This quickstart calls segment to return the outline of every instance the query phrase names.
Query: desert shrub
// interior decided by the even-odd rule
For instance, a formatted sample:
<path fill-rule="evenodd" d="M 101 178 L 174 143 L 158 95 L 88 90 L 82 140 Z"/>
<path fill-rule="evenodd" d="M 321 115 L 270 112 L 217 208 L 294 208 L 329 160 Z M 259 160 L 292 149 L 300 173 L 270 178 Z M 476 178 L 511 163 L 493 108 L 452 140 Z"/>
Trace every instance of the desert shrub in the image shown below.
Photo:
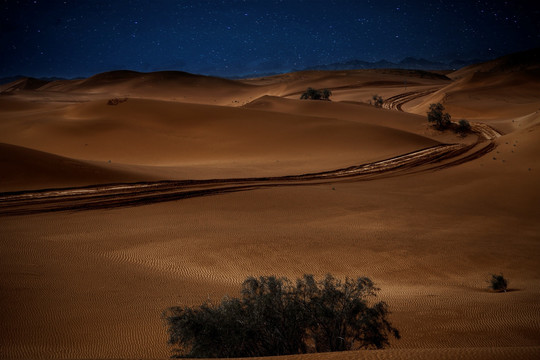
<path fill-rule="evenodd" d="M 308 89 L 301 95 L 301 99 L 308 99 L 317 100 L 321 98 L 321 93 L 317 90 L 310 87 L 308 87 Z"/>
<path fill-rule="evenodd" d="M 436 128 L 440 130 L 445 130 L 450 126 L 451 122 L 451 118 L 450 114 L 442 112 L 446 109 L 444 107 L 440 102 L 435 104 L 430 104 L 430 110 L 427 114 L 428 122 L 433 123 Z"/>
<path fill-rule="evenodd" d="M 332 93 L 329 89 L 317 90 L 310 87 L 301 95 L 301 99 L 322 100 L 329 100 L 329 99 L 332 94 Z"/>
<path fill-rule="evenodd" d="M 332 92 L 328 89 L 326 88 L 322 90 L 322 99 L 325 100 L 329 100 L 329 99 L 332 94 Z"/>
<path fill-rule="evenodd" d="M 108 100 L 107 105 L 117 105 L 121 103 L 125 102 L 129 99 L 125 98 L 113 98 Z"/>
<path fill-rule="evenodd" d="M 241 298 L 225 298 L 218 304 L 206 303 L 198 307 L 171 307 L 165 311 L 164 316 L 168 325 L 169 343 L 178 346 L 173 357 L 237 357 L 281 355 L 328 351 L 338 351 L 365 348 L 382 348 L 389 343 L 389 336 L 400 337 L 398 330 L 392 327 L 388 319 L 389 311 L 386 303 L 370 301 L 378 290 L 369 278 L 362 277 L 355 279 L 347 278 L 343 282 L 329 275 L 317 282 L 312 275 L 305 275 L 294 284 L 286 278 L 266 277 L 248 277 L 242 284 Z"/>
<path fill-rule="evenodd" d="M 372 104 L 376 107 L 381 108 L 383 104 L 384 101 L 382 97 L 376 94 L 372 96 L 372 101 L 371 99 L 370 104 Z"/>
<path fill-rule="evenodd" d="M 465 119 L 460 119 L 456 128 L 456 132 L 463 134 L 465 134 L 471 131 L 471 127 L 470 123 L 466 120 Z"/>
<path fill-rule="evenodd" d="M 503 274 L 495 275 L 497 274 L 492 274 L 490 279 L 489 282 L 489 288 L 495 291 L 500 292 L 506 292 L 508 287 L 508 279 L 504 278 Z"/>

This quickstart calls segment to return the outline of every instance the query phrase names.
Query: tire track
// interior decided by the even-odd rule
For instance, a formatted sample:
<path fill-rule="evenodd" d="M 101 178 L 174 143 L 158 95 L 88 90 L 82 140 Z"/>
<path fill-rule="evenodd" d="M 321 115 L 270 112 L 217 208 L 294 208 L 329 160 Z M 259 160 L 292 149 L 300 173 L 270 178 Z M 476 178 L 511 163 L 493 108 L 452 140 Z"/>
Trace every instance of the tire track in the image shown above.
<path fill-rule="evenodd" d="M 428 90 L 420 91 L 415 91 L 399 94 L 391 97 L 385 100 L 382 105 L 382 108 L 396 110 L 403 112 L 402 106 L 406 103 L 421 97 L 423 97 L 433 93 L 439 90 L 441 88 L 433 88 Z M 494 140 L 502 135 L 497 131 L 488 125 L 481 123 L 471 123 L 471 132 L 472 132 L 479 136 L 480 140 Z M 456 126 L 459 125 L 455 122 L 451 122 Z"/>
<path fill-rule="evenodd" d="M 382 105 L 382 108 L 395 110 L 402 111 L 402 106 L 406 103 L 418 98 L 426 96 L 435 92 L 441 88 L 433 88 L 428 90 L 420 91 L 415 91 L 399 94 L 391 97 L 385 100 Z"/>
<path fill-rule="evenodd" d="M 439 145 L 380 161 L 329 171 L 296 175 L 272 177 L 225 179 L 145 182 L 89 186 L 85 187 L 0 193 L 0 216 L 22 215 L 61 211 L 76 211 L 134 206 L 235 192 L 252 190 L 267 187 L 312 185 L 345 181 L 360 181 L 445 168 L 475 159 L 492 150 L 495 146 L 485 146 L 481 142 L 471 145 L 457 144 Z"/>

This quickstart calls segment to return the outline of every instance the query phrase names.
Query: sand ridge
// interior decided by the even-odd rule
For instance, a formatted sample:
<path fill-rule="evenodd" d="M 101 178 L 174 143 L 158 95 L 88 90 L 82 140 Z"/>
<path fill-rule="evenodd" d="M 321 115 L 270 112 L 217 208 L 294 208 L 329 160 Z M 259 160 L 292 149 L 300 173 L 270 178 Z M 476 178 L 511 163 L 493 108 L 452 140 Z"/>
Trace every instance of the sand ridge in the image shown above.
<path fill-rule="evenodd" d="M 407 105 L 405 110 L 419 114 L 424 114 L 427 110 L 430 103 L 443 102 L 449 112 L 456 118 L 468 118 L 490 122 L 497 119 L 507 119 L 511 117 L 527 115 L 539 109 L 540 105 L 537 94 L 540 93 L 540 68 L 539 63 L 540 51 L 539 48 L 503 57 L 495 60 L 462 68 L 448 75 L 453 81 L 429 96 Z"/>

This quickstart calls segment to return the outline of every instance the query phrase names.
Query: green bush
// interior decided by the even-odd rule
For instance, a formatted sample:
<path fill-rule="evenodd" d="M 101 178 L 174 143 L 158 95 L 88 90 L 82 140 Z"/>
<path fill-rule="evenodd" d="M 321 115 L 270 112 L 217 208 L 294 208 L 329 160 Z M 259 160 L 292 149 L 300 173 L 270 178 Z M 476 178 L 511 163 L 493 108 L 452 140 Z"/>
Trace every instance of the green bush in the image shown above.
<path fill-rule="evenodd" d="M 364 348 L 382 348 L 389 343 L 389 335 L 400 338 L 399 332 L 388 321 L 389 310 L 385 303 L 370 301 L 378 290 L 369 278 L 363 277 L 341 281 L 329 275 L 317 282 L 312 275 L 305 275 L 293 284 L 286 278 L 266 277 L 255 278 L 249 276 L 242 285 L 242 298 L 225 298 L 218 304 L 206 303 L 198 307 L 170 307 L 164 314 L 168 326 L 169 344 L 178 346 L 173 357 L 241 357 L 282 355 L 318 352 L 339 351 Z"/>
<path fill-rule="evenodd" d="M 489 288 L 490 288 L 495 291 L 500 292 L 506 292 L 508 288 L 508 280 L 501 274 L 498 275 L 492 274 L 490 279 L 489 282 Z"/>

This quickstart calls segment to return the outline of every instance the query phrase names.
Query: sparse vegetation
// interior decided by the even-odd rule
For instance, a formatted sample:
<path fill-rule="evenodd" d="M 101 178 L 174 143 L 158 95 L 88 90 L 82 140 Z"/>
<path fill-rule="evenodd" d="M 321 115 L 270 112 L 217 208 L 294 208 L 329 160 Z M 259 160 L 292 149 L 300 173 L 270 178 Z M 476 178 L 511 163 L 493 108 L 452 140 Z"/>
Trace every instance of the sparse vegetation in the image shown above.
<path fill-rule="evenodd" d="M 445 108 L 440 102 L 435 104 L 430 104 L 430 110 L 427 114 L 428 122 L 433 123 L 436 128 L 441 131 L 446 129 L 450 126 L 451 122 L 451 118 L 450 114 L 444 112 Z"/>
<path fill-rule="evenodd" d="M 326 88 L 322 90 L 322 99 L 325 100 L 329 100 L 329 99 L 332 94 L 332 93 L 328 88 L 327 90 Z"/>
<path fill-rule="evenodd" d="M 317 282 L 312 275 L 305 275 L 293 284 L 286 278 L 266 277 L 256 278 L 250 277 L 243 282 L 241 299 L 225 297 L 217 306 L 207 302 L 199 307 L 172 307 L 165 311 L 164 316 L 168 325 L 169 343 L 178 346 L 173 357 L 234 357 L 265 356 L 349 350 L 354 349 L 382 348 L 389 343 L 389 334 L 399 339 L 399 332 L 388 321 L 389 310 L 384 302 L 369 301 L 378 290 L 369 278 L 363 277 L 341 281 L 329 275 Z"/>
<path fill-rule="evenodd" d="M 470 132 L 471 131 L 471 127 L 470 123 L 466 120 L 465 119 L 460 119 L 456 128 L 456 132 L 464 135 Z"/>
<path fill-rule="evenodd" d="M 118 104 L 126 102 L 129 99 L 127 98 L 113 98 L 108 100 L 107 105 L 118 105 Z"/>
<path fill-rule="evenodd" d="M 313 88 L 309 87 L 301 96 L 301 99 L 322 100 L 328 100 L 329 102 L 329 99 L 332 94 L 332 92 L 328 89 L 317 90 Z"/>
<path fill-rule="evenodd" d="M 301 95 L 301 99 L 311 99 L 316 100 L 320 99 L 321 95 L 318 91 L 310 87 Z"/>
<path fill-rule="evenodd" d="M 508 288 L 508 279 L 504 278 L 503 274 L 495 275 L 497 274 L 492 274 L 490 279 L 489 282 L 489 288 L 495 291 L 500 292 L 506 292 Z"/>
<path fill-rule="evenodd" d="M 384 102 L 383 98 L 380 96 L 376 94 L 372 96 L 372 100 L 370 100 L 370 104 L 374 105 L 376 107 L 381 108 Z"/>

